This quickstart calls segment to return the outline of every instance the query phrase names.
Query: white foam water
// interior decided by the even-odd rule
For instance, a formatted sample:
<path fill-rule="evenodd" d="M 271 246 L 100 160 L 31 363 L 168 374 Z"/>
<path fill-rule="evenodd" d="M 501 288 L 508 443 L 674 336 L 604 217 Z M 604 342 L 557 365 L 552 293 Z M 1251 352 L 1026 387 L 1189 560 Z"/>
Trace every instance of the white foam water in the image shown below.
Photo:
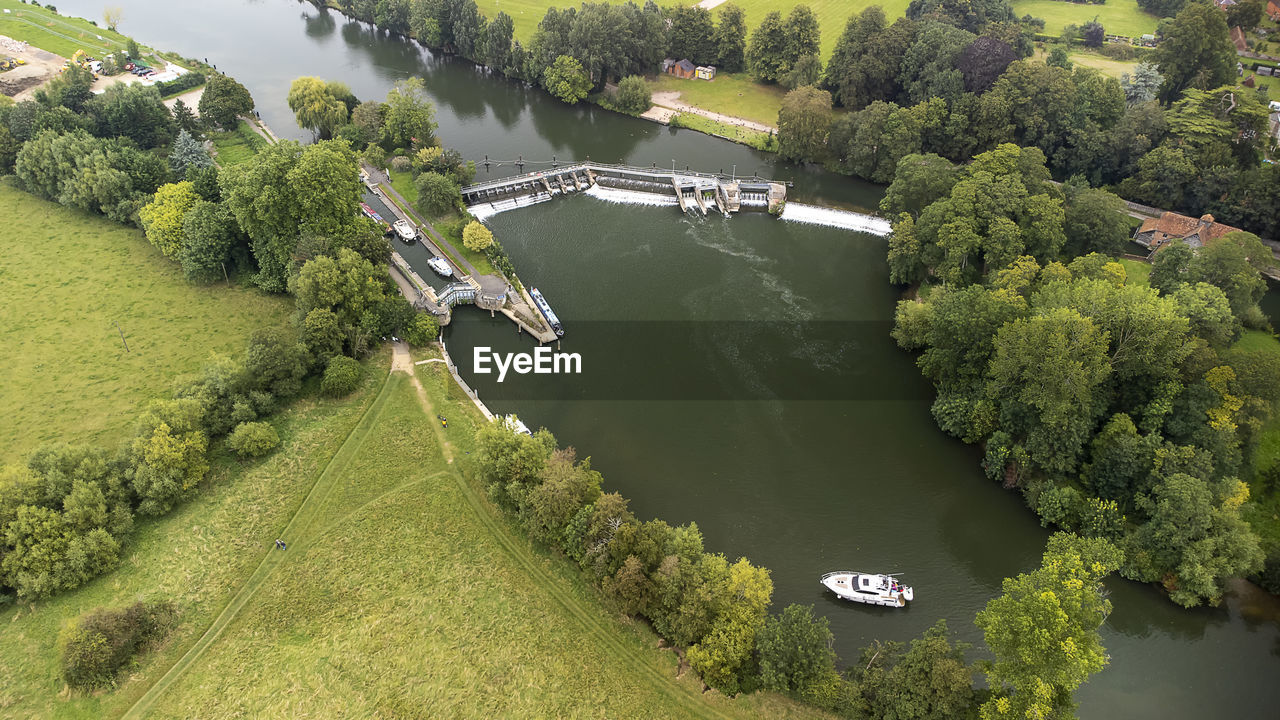
<path fill-rule="evenodd" d="M 780 217 L 783 220 L 828 226 L 887 237 L 891 230 L 890 221 L 874 216 L 841 210 L 806 205 L 788 201 Z"/>
<path fill-rule="evenodd" d="M 468 206 L 468 212 L 478 220 L 485 220 L 492 216 L 504 211 L 526 207 L 551 200 L 551 195 L 542 192 L 534 195 L 527 195 L 490 202 L 484 202 Z"/>
<path fill-rule="evenodd" d="M 595 183 L 584 194 L 606 202 L 666 207 L 678 205 L 678 201 L 674 196 L 674 192 L 670 196 L 644 192 L 603 187 Z"/>

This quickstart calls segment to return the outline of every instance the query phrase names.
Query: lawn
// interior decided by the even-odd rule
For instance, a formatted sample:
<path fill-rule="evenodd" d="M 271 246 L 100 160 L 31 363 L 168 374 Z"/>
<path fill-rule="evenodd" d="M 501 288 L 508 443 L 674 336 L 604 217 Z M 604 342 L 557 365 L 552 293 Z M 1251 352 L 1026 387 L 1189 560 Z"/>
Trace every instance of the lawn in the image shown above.
<path fill-rule="evenodd" d="M 253 129 L 244 119 L 240 119 L 235 131 L 216 131 L 209 134 L 216 151 L 216 161 L 220 166 L 225 167 L 242 163 L 252 157 L 264 148 L 267 144 L 266 140 Z"/>
<path fill-rule="evenodd" d="M 1127 284 L 1145 286 L 1149 285 L 1149 278 L 1151 267 L 1149 263 L 1128 258 L 1119 258 L 1119 262 L 1126 269 Z"/>
<path fill-rule="evenodd" d="M 390 175 L 392 187 L 407 201 L 411 204 L 417 204 L 418 192 L 412 173 L 407 171 L 402 172 L 392 171 L 388 174 Z"/>
<path fill-rule="evenodd" d="M 1126 74 L 1132 74 L 1138 63 L 1138 60 L 1126 61 L 1113 59 L 1096 53 L 1080 51 L 1071 51 L 1068 56 L 1070 61 L 1076 65 L 1096 69 L 1106 75 L 1119 79 Z"/>
<path fill-rule="evenodd" d="M 39 445 L 54 441 L 110 443 L 124 438 L 142 402 L 168 391 L 176 376 L 197 371 L 212 352 L 239 352 L 253 329 L 284 323 L 293 306 L 287 299 L 236 286 L 193 287 L 184 280 L 176 263 L 165 259 L 137 230 L 36 198 L 6 185 L 0 185 L 0 214 L 7 227 L 0 240 L 0 366 L 5 370 L 0 385 L 0 463 L 17 461 Z"/>
<path fill-rule="evenodd" d="M 681 113 L 678 120 L 673 125 L 686 128 L 721 137 L 760 149 L 776 150 L 776 147 L 769 147 L 769 134 L 728 123 L 722 122 L 693 113 Z"/>
<path fill-rule="evenodd" d="M 1106 33 L 1136 38 L 1144 34 L 1154 33 L 1159 19 L 1141 10 L 1135 0 L 1110 0 L 1102 5 L 1068 2 L 1061 0 L 1013 0 L 1012 6 L 1017 16 L 1031 15 L 1045 20 L 1045 34 L 1058 35 L 1066 25 L 1082 26 L 1097 17 Z"/>
<path fill-rule="evenodd" d="M 650 92 L 679 92 L 681 101 L 694 106 L 776 127 L 778 115 L 786 89 L 776 85 L 761 85 L 745 74 L 718 73 L 713 81 L 680 79 L 668 74 L 661 74 L 649 81 Z"/>
<path fill-rule="evenodd" d="M 0 34 L 22 41 L 69 59 L 77 49 L 83 49 L 88 55 L 98 57 L 123 48 L 129 38 L 118 33 L 94 26 L 85 20 L 58 15 L 42 7 L 37 7 L 14 0 L 0 0 L 0 10 L 11 10 L 9 14 L 0 13 Z"/>
<path fill-rule="evenodd" d="M 200 495 L 169 517 L 142 525 L 122 567 L 74 593 L 0 615 L 0 704 L 8 717 L 118 717 L 131 708 L 139 715 L 212 718 L 373 717 L 812 717 L 808 709 L 768 694 L 731 700 L 703 689 L 691 672 L 676 680 L 676 656 L 656 649 L 656 638 L 646 627 L 620 618 L 569 562 L 536 551 L 499 516 L 466 473 L 480 416 L 439 363 L 415 367 L 421 387 L 402 371 L 386 376 L 386 352 L 369 361 L 363 389 L 347 401 L 301 401 L 276 419 L 285 444 L 262 462 L 245 465 L 225 459 Z M 53 648 L 62 623 L 94 606 L 124 604 L 137 598 L 174 600 L 180 608 L 179 625 L 155 653 L 144 657 L 120 689 L 90 697 L 63 695 Z M 271 550 L 273 539 L 284 536 L 289 550 Z M 436 413 L 449 417 L 448 430 L 438 427 Z"/>

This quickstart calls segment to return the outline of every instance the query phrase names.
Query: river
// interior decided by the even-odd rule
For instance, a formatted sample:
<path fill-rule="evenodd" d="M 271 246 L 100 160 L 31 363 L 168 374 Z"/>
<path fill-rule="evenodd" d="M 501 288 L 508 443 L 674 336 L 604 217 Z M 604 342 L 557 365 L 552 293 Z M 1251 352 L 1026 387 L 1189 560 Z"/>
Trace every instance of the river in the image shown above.
<path fill-rule="evenodd" d="M 540 286 L 567 326 L 562 348 L 583 356 L 583 376 L 495 381 L 494 375 L 468 377 L 491 408 L 552 429 L 563 443 L 580 448 L 640 517 L 699 523 L 710 550 L 749 558 L 773 571 L 775 605 L 812 604 L 830 620 L 839 653 L 848 662 L 872 639 L 909 640 L 942 617 L 962 640 L 979 643 L 973 616 L 998 591 L 1001 578 L 1035 567 L 1047 535 L 1019 498 L 983 478 L 975 450 L 941 434 L 929 414 L 929 387 L 887 334 L 897 293 L 886 281 L 885 240 L 831 228 L 783 222 L 762 214 L 692 219 L 671 208 L 618 205 L 579 195 L 497 215 L 488 221 L 528 283 Z M 796 181 L 791 195 L 816 204 L 872 209 L 881 189 L 817 170 L 796 168 L 739 145 L 586 107 L 570 108 L 532 90 L 341 17 L 292 0 L 207 0 L 201 3 L 119 0 L 125 11 L 120 28 L 140 41 L 213 62 L 249 87 L 264 118 L 278 134 L 306 140 L 284 101 L 291 79 L 305 74 L 345 81 L 361 99 L 380 98 L 400 78 L 421 75 L 437 105 L 440 136 L 470 159 L 593 160 L 781 177 Z M 1234 597 L 1222 608 L 1187 611 L 1173 605 L 1153 588 L 1115 579 L 1107 583 L 1115 608 L 1102 631 L 1112 664 L 1077 693 L 1085 718 L 1274 717 L 1280 673 L 1280 635 L 1274 598 Z M 845 568 L 904 572 L 920 599 L 906 610 L 854 607 L 834 601 L 816 583 L 822 571 Z M 464 307 L 446 333 L 452 351 L 466 369 L 474 346 L 528 350 L 507 320 Z M 61 0 L 60 11 L 97 18 L 100 2 Z M 516 170 L 494 165 L 493 176 Z"/>

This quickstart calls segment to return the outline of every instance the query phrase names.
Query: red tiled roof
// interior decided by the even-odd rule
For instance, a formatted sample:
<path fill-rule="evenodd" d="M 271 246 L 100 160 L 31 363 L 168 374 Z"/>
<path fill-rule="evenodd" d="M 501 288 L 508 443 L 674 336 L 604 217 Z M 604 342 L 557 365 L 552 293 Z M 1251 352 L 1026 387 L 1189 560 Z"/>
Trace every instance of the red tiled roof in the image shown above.
<path fill-rule="evenodd" d="M 1153 231 L 1157 231 L 1169 236 L 1181 238 L 1196 234 L 1203 222 L 1208 224 L 1207 232 L 1200 233 L 1200 239 L 1203 244 L 1214 240 L 1228 233 L 1239 231 L 1238 228 L 1215 222 L 1212 215 L 1206 215 L 1198 219 L 1167 211 L 1158 218 L 1145 219 L 1138 231 L 1139 234 Z"/>

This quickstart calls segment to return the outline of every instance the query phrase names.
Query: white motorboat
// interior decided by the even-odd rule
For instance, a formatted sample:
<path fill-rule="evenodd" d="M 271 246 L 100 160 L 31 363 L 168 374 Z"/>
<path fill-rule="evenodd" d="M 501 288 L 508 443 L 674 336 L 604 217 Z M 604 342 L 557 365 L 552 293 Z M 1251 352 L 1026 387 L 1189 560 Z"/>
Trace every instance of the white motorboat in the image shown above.
<path fill-rule="evenodd" d="M 417 228 L 409 222 L 405 220 L 398 220 L 392 224 L 396 233 L 401 239 L 407 243 L 412 243 L 418 236 Z"/>
<path fill-rule="evenodd" d="M 451 277 L 453 274 L 453 270 L 448 261 L 444 258 L 440 256 L 436 256 L 431 258 L 427 261 L 432 270 L 443 277 Z"/>
<path fill-rule="evenodd" d="M 861 603 L 886 606 L 903 607 L 909 602 L 914 600 L 913 588 L 904 585 L 891 575 L 873 574 L 850 571 L 838 571 L 825 574 L 821 579 L 821 584 L 843 599 Z"/>

